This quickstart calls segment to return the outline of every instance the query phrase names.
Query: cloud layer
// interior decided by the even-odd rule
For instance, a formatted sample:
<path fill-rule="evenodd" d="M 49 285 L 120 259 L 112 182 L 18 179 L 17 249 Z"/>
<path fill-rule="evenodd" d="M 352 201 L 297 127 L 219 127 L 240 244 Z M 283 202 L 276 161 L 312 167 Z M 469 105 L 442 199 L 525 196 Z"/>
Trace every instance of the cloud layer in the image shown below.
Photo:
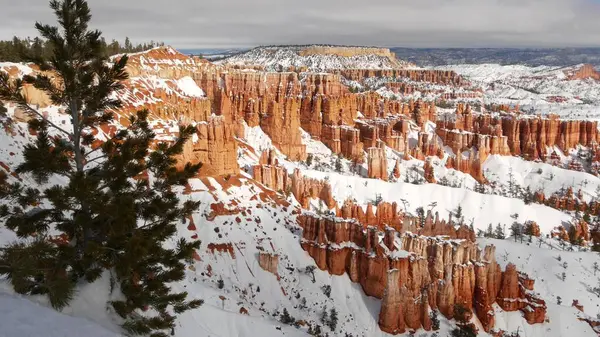
<path fill-rule="evenodd" d="M 123 40 L 126 35 L 136 42 L 156 40 L 181 48 L 251 46 L 266 44 L 296 44 L 319 43 L 419 47 L 541 47 L 600 46 L 600 1 L 596 0 L 340 0 L 170 0 L 88 0 L 93 13 L 92 26 L 103 31 L 105 37 Z M 53 23 L 54 19 L 46 0 L 0 0 L 0 40 L 15 36 L 35 36 L 34 21 Z"/>

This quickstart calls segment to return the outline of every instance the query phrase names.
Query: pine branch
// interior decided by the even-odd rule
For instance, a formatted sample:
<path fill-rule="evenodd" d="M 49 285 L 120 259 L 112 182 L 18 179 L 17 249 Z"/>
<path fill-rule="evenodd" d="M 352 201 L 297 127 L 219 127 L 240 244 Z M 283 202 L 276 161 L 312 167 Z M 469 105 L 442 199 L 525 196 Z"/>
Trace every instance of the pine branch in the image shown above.
<path fill-rule="evenodd" d="M 36 115 L 58 131 L 61 132 L 70 138 L 72 138 L 73 134 L 68 132 L 51 121 L 47 118 L 45 117 L 39 112 L 31 107 L 27 102 L 23 100 L 24 101 L 16 101 L 17 105 L 23 109 L 27 110 L 27 111 Z"/>

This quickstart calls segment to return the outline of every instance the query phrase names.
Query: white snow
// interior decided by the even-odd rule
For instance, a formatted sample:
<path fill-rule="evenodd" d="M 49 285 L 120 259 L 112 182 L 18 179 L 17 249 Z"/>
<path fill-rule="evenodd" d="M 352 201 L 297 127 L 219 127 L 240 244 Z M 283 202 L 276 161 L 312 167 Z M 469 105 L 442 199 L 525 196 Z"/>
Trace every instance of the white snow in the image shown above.
<path fill-rule="evenodd" d="M 0 337 L 79 337 L 83 336 L 90 337 L 115 337 L 123 335 L 107 330 L 100 326 L 83 318 L 67 316 L 49 308 L 34 303 L 27 299 L 0 292 Z"/>
<path fill-rule="evenodd" d="M 178 80 L 176 80 L 178 87 L 182 92 L 185 95 L 191 97 L 205 97 L 205 95 L 203 91 L 196 83 L 191 77 L 187 76 L 184 77 Z"/>

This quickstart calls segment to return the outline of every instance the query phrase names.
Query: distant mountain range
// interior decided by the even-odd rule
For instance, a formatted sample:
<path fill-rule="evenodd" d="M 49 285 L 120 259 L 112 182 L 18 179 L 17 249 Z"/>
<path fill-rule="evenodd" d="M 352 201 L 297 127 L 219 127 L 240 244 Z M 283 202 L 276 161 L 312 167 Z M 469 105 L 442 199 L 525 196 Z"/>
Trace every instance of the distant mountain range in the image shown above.
<path fill-rule="evenodd" d="M 456 48 L 448 49 L 428 48 L 424 49 L 402 48 L 391 48 L 398 58 L 407 61 L 414 63 L 420 66 L 436 66 L 458 64 L 478 64 L 491 63 L 505 65 L 509 65 L 518 64 L 530 66 L 567 66 L 584 63 L 588 63 L 600 68 L 600 48 L 579 48 L 545 49 L 525 49 L 503 48 Z"/>

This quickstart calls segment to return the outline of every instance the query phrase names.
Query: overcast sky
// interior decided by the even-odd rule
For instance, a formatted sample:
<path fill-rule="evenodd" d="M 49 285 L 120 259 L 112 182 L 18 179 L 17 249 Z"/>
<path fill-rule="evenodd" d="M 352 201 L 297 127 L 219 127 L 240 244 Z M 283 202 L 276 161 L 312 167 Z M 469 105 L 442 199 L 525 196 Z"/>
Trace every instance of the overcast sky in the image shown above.
<path fill-rule="evenodd" d="M 115 38 L 121 40 L 128 36 L 135 42 L 155 40 L 180 48 L 245 47 L 266 44 L 298 44 L 317 43 L 417 47 L 539 47 L 600 46 L 600 0 L 88 0 L 92 11 L 92 28 L 100 29 L 108 40 Z M 55 23 L 47 0 L 0 0 L 0 39 L 7 39 L 13 36 L 35 36 L 34 22 Z"/>

